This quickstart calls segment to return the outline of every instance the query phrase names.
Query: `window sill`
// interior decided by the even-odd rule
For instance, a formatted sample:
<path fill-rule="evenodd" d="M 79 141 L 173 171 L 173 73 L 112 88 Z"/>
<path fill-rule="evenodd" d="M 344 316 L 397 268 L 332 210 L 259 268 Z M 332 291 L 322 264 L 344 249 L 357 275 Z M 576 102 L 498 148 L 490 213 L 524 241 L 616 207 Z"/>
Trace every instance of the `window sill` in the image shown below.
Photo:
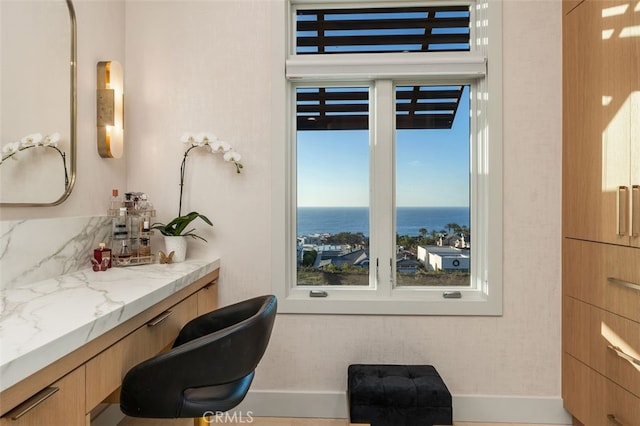
<path fill-rule="evenodd" d="M 491 298 L 481 292 L 472 290 L 462 291 L 462 298 L 456 299 L 444 299 L 441 291 L 431 291 L 427 294 L 416 297 L 416 292 L 405 293 L 398 291 L 387 297 L 366 298 L 366 294 L 360 294 L 357 299 L 352 293 L 341 294 L 337 291 L 326 290 L 329 294 L 325 297 L 309 297 L 309 291 L 297 290 L 288 295 L 278 295 L 279 302 L 278 313 L 291 314 L 321 314 L 344 315 L 426 315 L 449 316 L 502 316 L 502 302 L 501 297 Z"/>

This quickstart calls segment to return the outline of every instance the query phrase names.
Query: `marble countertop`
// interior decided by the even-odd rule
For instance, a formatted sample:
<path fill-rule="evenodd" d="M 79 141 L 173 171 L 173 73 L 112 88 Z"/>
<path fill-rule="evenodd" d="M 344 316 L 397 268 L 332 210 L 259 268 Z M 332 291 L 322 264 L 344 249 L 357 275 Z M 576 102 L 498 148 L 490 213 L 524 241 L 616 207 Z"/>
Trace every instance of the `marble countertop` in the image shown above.
<path fill-rule="evenodd" d="M 110 269 L 104 272 L 95 272 L 89 269 L 34 283 L 0 290 L 0 391 L 4 390 L 143 311 L 218 268 L 220 263 L 219 259 L 189 259 L 185 262 L 170 264 L 152 264 Z"/>

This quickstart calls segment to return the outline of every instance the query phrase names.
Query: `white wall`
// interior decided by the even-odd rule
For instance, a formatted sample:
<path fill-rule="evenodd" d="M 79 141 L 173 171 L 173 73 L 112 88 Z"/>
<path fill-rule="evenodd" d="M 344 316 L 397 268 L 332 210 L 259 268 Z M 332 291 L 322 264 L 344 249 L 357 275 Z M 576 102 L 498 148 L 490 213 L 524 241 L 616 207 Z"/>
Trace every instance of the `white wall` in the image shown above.
<path fill-rule="evenodd" d="M 216 224 L 215 230 L 200 229 L 210 243 L 190 242 L 190 252 L 219 254 L 222 259 L 220 290 L 222 305 L 271 290 L 271 242 L 271 192 L 271 164 L 270 139 L 277 122 L 271 122 L 270 107 L 278 98 L 285 65 L 271 66 L 273 46 L 285 41 L 272 38 L 285 28 L 272 28 L 272 7 L 282 8 L 281 0 L 137 1 L 76 1 L 79 30 L 79 169 L 77 186 L 69 200 L 59 207 L 42 209 L 1 209 L 2 219 L 103 214 L 111 187 L 126 188 L 148 192 L 162 221 L 177 214 L 179 169 L 183 149 L 178 140 L 184 130 L 211 130 L 231 143 L 243 156 L 244 169 L 241 175 L 215 157 L 190 155 L 184 208 L 207 214 Z M 454 395 L 503 395 L 560 399 L 560 312 L 561 76 L 561 1 L 505 1 L 503 5 L 504 31 L 504 315 L 500 317 L 424 317 L 279 315 L 269 348 L 254 381 L 253 390 L 289 393 L 344 392 L 349 362 L 434 363 Z M 124 64 L 126 104 L 126 160 L 102 160 L 95 151 L 95 62 L 115 58 Z"/>
<path fill-rule="evenodd" d="M 357 362 L 428 363 L 436 365 L 454 394 L 560 397 L 560 303 L 561 3 L 552 1 L 504 2 L 504 290 L 504 314 L 501 318 L 280 315 L 265 359 L 260 366 L 252 389 L 294 392 L 346 390 L 346 365 Z M 191 248 L 222 255 L 220 290 L 223 305 L 255 294 L 271 292 L 270 255 L 270 225 L 271 221 L 270 148 L 273 126 L 282 126 L 284 121 L 270 122 L 270 104 L 282 94 L 271 92 L 271 87 L 281 87 L 284 65 L 271 69 L 272 36 L 285 28 L 273 28 L 268 19 L 273 7 L 282 8 L 282 2 L 258 0 L 196 2 L 127 2 L 127 68 L 129 136 L 135 139 L 128 165 L 129 185 L 148 190 L 164 218 L 176 214 L 178 195 L 178 174 L 182 151 L 178 138 L 184 130 L 209 130 L 228 140 L 244 157 L 245 168 L 241 176 L 208 157 L 189 158 L 187 207 L 209 215 L 217 226 L 208 245 L 195 243 Z"/>

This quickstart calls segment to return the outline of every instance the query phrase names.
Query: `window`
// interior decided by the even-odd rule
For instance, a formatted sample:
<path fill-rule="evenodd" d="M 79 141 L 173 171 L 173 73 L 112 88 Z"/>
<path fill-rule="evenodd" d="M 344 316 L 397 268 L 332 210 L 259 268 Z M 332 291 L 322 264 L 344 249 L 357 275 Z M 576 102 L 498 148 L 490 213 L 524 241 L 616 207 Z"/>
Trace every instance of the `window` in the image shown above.
<path fill-rule="evenodd" d="M 275 176 L 285 190 L 274 197 L 277 230 L 282 227 L 282 238 L 274 238 L 274 250 L 284 257 L 274 256 L 274 281 L 283 312 L 326 313 L 501 315 L 501 236 L 500 31 L 500 8 L 481 2 L 403 2 L 401 7 L 352 5 L 330 1 L 320 5 L 292 2 L 289 6 L 289 45 L 286 63 L 289 132 L 276 153 L 282 154 L 283 174 Z"/>

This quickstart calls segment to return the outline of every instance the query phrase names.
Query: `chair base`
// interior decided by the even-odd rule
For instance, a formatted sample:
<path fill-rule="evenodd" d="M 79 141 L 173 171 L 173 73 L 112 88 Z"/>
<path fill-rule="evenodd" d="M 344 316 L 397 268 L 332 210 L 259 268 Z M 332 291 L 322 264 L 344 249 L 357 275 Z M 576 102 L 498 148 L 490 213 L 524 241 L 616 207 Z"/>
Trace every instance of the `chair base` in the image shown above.
<path fill-rule="evenodd" d="M 211 421 L 210 418 L 203 416 L 199 417 L 194 418 L 194 426 L 209 426 L 211 425 Z"/>

